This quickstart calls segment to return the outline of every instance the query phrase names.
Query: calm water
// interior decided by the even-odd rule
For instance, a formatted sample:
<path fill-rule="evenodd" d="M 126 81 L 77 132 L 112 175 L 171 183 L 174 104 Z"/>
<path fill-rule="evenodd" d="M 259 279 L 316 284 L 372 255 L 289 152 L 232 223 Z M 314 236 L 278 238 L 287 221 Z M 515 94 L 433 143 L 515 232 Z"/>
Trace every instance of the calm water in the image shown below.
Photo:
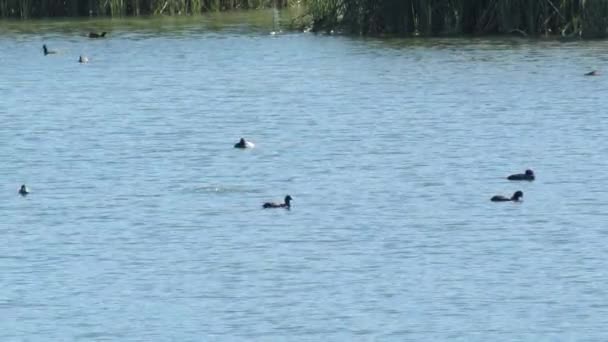
<path fill-rule="evenodd" d="M 0 272 L 0 341 L 600 341 L 608 339 L 608 248 L 607 99 L 608 78 L 581 76 L 608 63 L 608 41 L 570 43 L 497 39 L 378 40 L 304 34 L 268 35 L 273 28 L 270 11 L 208 18 L 85 22 L 0 23 Z M 287 193 L 294 197 L 292 210 L 261 210 L 263 201 L 282 199 Z M 505 176 L 532 167 L 538 176 L 534 183 L 507 183 Z M 490 203 L 491 195 L 510 193 L 523 190 L 524 203 Z M 242 135 L 256 143 L 256 149 L 243 151 L 231 147 Z M 93 29 L 109 31 L 109 39 L 91 41 L 83 35 Z M 20 184 L 27 183 L 33 193 L 25 198 L 16 195 Z M 60 51 L 58 55 L 43 57 L 42 43 Z M 89 55 L 90 64 L 77 64 L 79 54 Z"/>

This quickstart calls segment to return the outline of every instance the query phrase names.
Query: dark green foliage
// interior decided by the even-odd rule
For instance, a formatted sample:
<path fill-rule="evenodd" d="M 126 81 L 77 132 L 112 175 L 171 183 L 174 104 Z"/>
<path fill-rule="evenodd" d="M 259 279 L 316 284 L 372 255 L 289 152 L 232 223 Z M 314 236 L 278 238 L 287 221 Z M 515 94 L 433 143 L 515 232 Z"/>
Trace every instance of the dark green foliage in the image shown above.
<path fill-rule="evenodd" d="M 478 34 L 561 35 L 566 38 L 579 36 L 597 38 L 606 37 L 608 26 L 608 0 L 603 0 L 307 0 L 313 19 L 313 30 L 317 31 L 321 30 L 340 29 L 347 32 L 363 34 L 418 35 L 431 36 L 457 34 Z"/>
<path fill-rule="evenodd" d="M 607 36 L 608 22 L 608 0 L 0 0 L 0 17 L 26 18 L 47 17 L 93 16 L 182 15 L 198 14 L 202 12 L 238 9 L 251 9 L 275 7 L 280 8 L 303 3 L 310 13 L 297 19 L 293 26 L 298 27 L 311 25 L 312 30 L 326 32 L 333 30 L 341 30 L 349 33 L 367 35 L 413 35 L 432 36 L 462 34 L 560 35 L 563 39 L 588 38 L 602 38 Z"/>
<path fill-rule="evenodd" d="M 22 18 L 23 19 L 41 17 L 66 17 L 89 16 L 131 16 L 159 14 L 172 15 L 183 15 L 198 14 L 202 12 L 238 9 L 251 9 L 275 7 L 282 8 L 296 2 L 296 0 L 0 0 L 0 17 Z"/>

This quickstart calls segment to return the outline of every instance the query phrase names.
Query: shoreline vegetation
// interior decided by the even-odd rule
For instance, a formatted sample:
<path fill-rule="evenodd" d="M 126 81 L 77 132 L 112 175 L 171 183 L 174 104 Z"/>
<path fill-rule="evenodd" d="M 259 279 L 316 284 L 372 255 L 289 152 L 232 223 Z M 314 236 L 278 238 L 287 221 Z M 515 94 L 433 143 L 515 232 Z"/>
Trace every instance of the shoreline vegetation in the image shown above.
<path fill-rule="evenodd" d="M 197 15 L 207 12 L 269 8 L 283 8 L 297 5 L 298 0 L 0 0 L 0 18 L 32 19 L 43 18 L 88 17 L 112 17 L 164 15 L 178 16 L 183 15 Z"/>
<path fill-rule="evenodd" d="M 603 38 L 607 37 L 608 21 L 608 1 L 604 0 L 308 0 L 307 5 L 312 18 L 312 30 L 318 32 L 326 32 L 337 29 L 347 33 L 365 35 L 430 36 L 471 35 L 500 35 L 509 34 L 523 36 L 556 36 L 563 39 L 596 38 Z"/>
<path fill-rule="evenodd" d="M 525 37 L 555 37 L 565 40 L 608 38 L 608 0 L 602 0 L 0 0 L 0 18 L 32 19 L 37 18 L 70 17 L 129 17 L 163 15 L 175 16 L 196 15 L 210 12 L 272 8 L 280 9 L 297 7 L 303 9 L 302 14 L 292 19 L 286 28 L 324 33 L 337 32 L 364 36 L 437 37 L 468 35 L 513 35 Z"/>

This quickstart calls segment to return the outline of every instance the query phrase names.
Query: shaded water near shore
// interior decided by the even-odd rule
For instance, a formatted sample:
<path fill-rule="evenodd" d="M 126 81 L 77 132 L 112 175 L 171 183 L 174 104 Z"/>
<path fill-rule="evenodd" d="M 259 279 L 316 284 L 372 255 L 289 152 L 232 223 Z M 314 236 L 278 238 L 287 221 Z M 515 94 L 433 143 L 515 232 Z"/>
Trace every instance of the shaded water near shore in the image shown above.
<path fill-rule="evenodd" d="M 607 204 L 606 113 L 608 77 L 583 77 L 584 72 L 605 66 L 608 43 L 602 41 L 569 43 L 507 39 L 472 39 L 380 40 L 306 34 L 268 34 L 274 30 L 271 11 L 203 17 L 144 20 L 1 22 L 0 27 L 0 236 L 0 340 L 242 341 L 366 341 L 445 340 L 478 341 L 607 340 Z M 294 199 L 292 211 L 260 209 L 265 200 L 281 200 L 288 192 Z M 532 167 L 538 176 L 534 183 L 506 182 L 506 175 Z M 523 190 L 524 203 L 490 203 L 491 195 L 510 193 Z M 256 149 L 241 151 L 231 147 L 242 135 L 256 143 Z M 94 29 L 109 31 L 109 39 L 89 40 L 83 35 Z M 16 193 L 22 182 L 31 187 L 31 195 L 22 199 Z M 44 58 L 42 43 L 60 52 Z M 79 54 L 88 55 L 90 64 L 77 64 Z"/>

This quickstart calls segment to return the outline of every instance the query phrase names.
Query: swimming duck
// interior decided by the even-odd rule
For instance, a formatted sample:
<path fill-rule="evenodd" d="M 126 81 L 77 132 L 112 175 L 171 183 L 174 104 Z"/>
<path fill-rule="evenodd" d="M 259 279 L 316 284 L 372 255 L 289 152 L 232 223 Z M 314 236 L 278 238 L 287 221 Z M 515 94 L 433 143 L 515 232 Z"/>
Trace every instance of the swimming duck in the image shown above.
<path fill-rule="evenodd" d="M 57 52 L 53 50 L 48 50 L 47 46 L 45 45 L 43 45 L 43 51 L 45 56 L 49 54 L 56 54 Z"/>
<path fill-rule="evenodd" d="M 263 204 L 263 208 L 283 208 L 290 209 L 290 203 L 292 199 L 293 198 L 289 195 L 287 195 L 284 200 L 284 203 L 267 202 Z"/>
<path fill-rule="evenodd" d="M 583 74 L 586 76 L 598 76 L 600 75 L 598 71 L 596 70 L 594 70 L 590 72 Z"/>
<path fill-rule="evenodd" d="M 19 190 L 19 194 L 23 196 L 27 196 L 25 195 L 29 194 L 29 190 L 26 186 L 24 183 L 23 186 L 22 184 Z"/>
<path fill-rule="evenodd" d="M 89 60 L 88 59 L 86 56 L 82 56 L 82 54 L 79 58 L 78 62 L 81 63 L 88 63 Z"/>
<path fill-rule="evenodd" d="M 252 142 L 248 141 L 247 141 L 243 138 L 241 138 L 239 142 L 234 145 L 234 148 L 241 148 L 243 149 L 248 148 L 252 148 L 255 146 Z"/>
<path fill-rule="evenodd" d="M 508 198 L 504 196 L 498 195 L 492 197 L 491 200 L 491 201 L 496 202 L 503 202 L 510 201 L 519 202 L 520 200 L 523 196 L 523 192 L 521 191 L 516 191 L 512 196 L 511 198 Z"/>
<path fill-rule="evenodd" d="M 533 171 L 529 169 L 528 169 L 522 174 L 514 174 L 507 177 L 508 180 L 513 180 L 517 181 L 521 180 L 526 181 L 531 181 L 535 180 L 535 176 Z"/>
<path fill-rule="evenodd" d="M 88 36 L 90 38 L 104 38 L 106 34 L 106 32 L 101 32 L 103 33 L 99 34 L 95 32 L 90 32 Z"/>

